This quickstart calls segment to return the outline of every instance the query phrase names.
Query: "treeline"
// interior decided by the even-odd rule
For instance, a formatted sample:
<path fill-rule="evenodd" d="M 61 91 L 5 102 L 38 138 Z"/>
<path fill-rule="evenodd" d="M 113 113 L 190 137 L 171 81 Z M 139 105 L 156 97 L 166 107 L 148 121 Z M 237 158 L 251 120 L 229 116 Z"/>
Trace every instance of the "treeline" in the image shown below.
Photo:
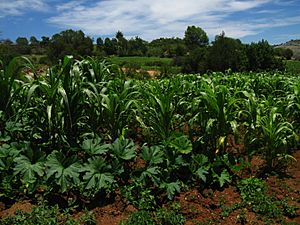
<path fill-rule="evenodd" d="M 101 36 L 94 41 L 91 37 L 85 35 L 82 31 L 66 30 L 54 35 L 51 37 L 43 37 L 39 40 L 33 36 L 28 40 L 26 37 L 18 37 L 15 42 L 8 40 L 1 40 L 0 45 L 0 59 L 5 62 L 18 55 L 44 55 L 38 59 L 38 63 L 45 64 L 51 64 L 55 63 L 66 55 L 72 55 L 76 58 L 87 56 L 105 57 L 113 55 L 118 56 L 152 56 L 173 58 L 173 64 L 181 67 L 183 72 L 193 73 L 191 72 L 224 71 L 230 69 L 233 71 L 248 71 L 284 69 L 283 59 L 290 59 L 293 52 L 275 49 L 264 40 L 257 43 L 243 44 L 240 40 L 226 37 L 224 32 L 216 36 L 214 41 L 210 42 L 206 33 L 203 29 L 193 26 L 188 26 L 185 32 L 184 38 L 161 38 L 148 42 L 138 37 L 126 39 L 121 31 L 116 32 L 115 37 L 102 39 Z"/>

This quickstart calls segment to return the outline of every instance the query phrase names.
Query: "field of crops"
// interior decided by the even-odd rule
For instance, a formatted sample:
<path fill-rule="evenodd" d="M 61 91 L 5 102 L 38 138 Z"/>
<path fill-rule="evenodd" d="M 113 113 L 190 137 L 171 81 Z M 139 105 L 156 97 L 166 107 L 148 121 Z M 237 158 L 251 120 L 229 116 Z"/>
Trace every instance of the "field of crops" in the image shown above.
<path fill-rule="evenodd" d="M 65 56 L 63 62 L 49 69 L 43 74 L 36 74 L 34 66 L 24 58 L 16 58 L 8 65 L 4 65 L 0 72 L 0 199 L 6 209 L 16 202 L 30 199 L 34 205 L 58 203 L 60 208 L 70 208 L 77 212 L 85 208 L 91 209 L 121 202 L 124 208 L 132 207 L 131 216 L 122 224 L 182 224 L 193 220 L 182 212 L 178 204 L 173 204 L 183 192 L 196 189 L 203 194 L 208 191 L 223 190 L 232 186 L 241 200 L 233 205 L 221 205 L 223 218 L 239 211 L 239 224 L 249 223 L 247 213 L 254 213 L 262 223 L 283 224 L 287 221 L 296 224 L 299 219 L 300 189 L 291 191 L 297 194 L 295 198 L 278 198 L 268 195 L 264 178 L 276 174 L 284 174 L 287 168 L 295 162 L 293 154 L 299 145 L 300 113 L 300 75 L 276 73 L 222 73 L 177 75 L 167 79 L 154 79 L 140 80 L 128 79 L 118 67 L 90 58 L 80 61 Z M 87 224 L 95 224 L 89 213 L 81 222 Z M 3 219 L 1 224 L 24 224 L 10 218 L 9 222 Z M 259 159 L 261 163 L 258 170 L 254 170 L 253 159 Z M 47 212 L 58 214 L 54 209 L 43 208 Z M 207 224 L 204 220 L 189 224 Z M 23 74 L 25 66 L 31 74 Z M 19 219 L 29 220 L 23 213 Z M 34 214 L 38 215 L 42 209 L 37 208 Z"/>

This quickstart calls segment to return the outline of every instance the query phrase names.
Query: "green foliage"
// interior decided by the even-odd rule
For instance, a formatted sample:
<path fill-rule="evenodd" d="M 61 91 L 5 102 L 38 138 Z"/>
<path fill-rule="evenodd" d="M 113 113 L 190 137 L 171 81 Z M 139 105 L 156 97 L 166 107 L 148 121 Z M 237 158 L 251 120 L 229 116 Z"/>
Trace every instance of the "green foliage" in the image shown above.
<path fill-rule="evenodd" d="M 55 183 L 59 188 L 59 190 L 63 193 L 75 186 L 79 185 L 80 180 L 79 179 L 79 171 L 80 173 L 82 167 L 79 162 L 77 157 L 74 155 L 70 157 L 66 157 L 62 152 L 57 151 L 53 151 L 47 158 L 46 165 L 47 170 L 46 171 L 47 177 L 46 177 L 48 181 L 54 181 L 54 185 Z"/>
<path fill-rule="evenodd" d="M 242 198 L 244 203 L 251 207 L 253 211 L 262 215 L 268 217 L 272 219 L 280 219 L 283 215 L 291 217 L 294 217 L 296 214 L 297 207 L 288 204 L 286 199 L 280 201 L 272 197 L 268 196 L 266 183 L 262 180 L 257 178 L 247 178 L 249 179 L 244 179 L 239 182 L 238 187 Z"/>
<path fill-rule="evenodd" d="M 184 224 L 185 220 L 184 216 L 180 213 L 180 205 L 176 204 L 172 204 L 169 208 L 161 208 L 155 211 L 156 212 L 143 211 L 145 210 L 138 211 L 130 215 L 130 217 L 126 220 L 121 222 L 121 225 L 151 225 L 159 224 L 164 225 L 177 225 Z"/>
<path fill-rule="evenodd" d="M 267 165 L 270 169 L 276 167 L 282 160 L 288 156 L 288 152 L 287 147 L 288 147 L 288 143 L 292 141 L 292 139 L 298 139 L 297 135 L 294 133 L 292 124 L 288 122 L 283 121 L 283 118 L 281 114 L 277 112 L 278 108 L 272 108 L 268 115 L 261 117 L 258 123 L 261 129 L 262 136 L 261 138 L 263 145 L 263 155 L 266 157 Z"/>
<path fill-rule="evenodd" d="M 87 139 L 83 141 L 81 147 L 84 151 L 85 152 L 89 155 L 93 156 L 94 155 L 102 155 L 109 151 L 110 144 L 104 144 L 102 143 L 102 139 L 99 137 L 97 137 L 92 139 Z"/>
<path fill-rule="evenodd" d="M 132 214 L 127 220 L 121 222 L 120 224 L 123 225 L 155 225 L 156 223 L 153 217 L 151 212 L 141 210 L 137 212 Z"/>
<path fill-rule="evenodd" d="M 77 200 L 86 199 L 90 201 L 99 194 L 109 197 L 114 196 L 114 191 L 119 190 L 128 203 L 142 210 L 153 210 L 173 199 L 184 187 L 195 186 L 202 188 L 209 187 L 223 187 L 232 182 L 247 160 L 241 160 L 240 143 L 244 143 L 247 156 L 262 154 L 266 158 L 269 169 L 280 168 L 283 163 L 290 163 L 291 151 L 298 143 L 295 134 L 299 128 L 299 77 L 278 73 L 235 73 L 231 72 L 206 74 L 202 76 L 193 74 L 168 77 L 162 79 L 140 80 L 127 80 L 117 67 L 105 62 L 90 58 L 78 61 L 66 56 L 62 62 L 37 76 L 32 64 L 23 58 L 24 64 L 12 64 L 1 71 L 3 77 L 5 105 L 0 111 L 0 199 L 11 200 L 35 195 L 39 197 L 50 194 L 67 195 L 75 195 Z M 264 197 L 260 208 L 252 208 L 257 212 L 272 215 L 293 214 L 293 208 L 284 203 L 277 202 L 276 207 L 269 204 L 273 199 Z M 24 66 L 30 66 L 33 70 L 33 77 L 17 73 Z"/>
<path fill-rule="evenodd" d="M 115 181 L 114 182 L 114 177 L 112 173 L 111 174 L 112 169 L 110 165 L 108 165 L 102 157 L 98 156 L 99 157 L 90 158 L 87 163 L 85 163 L 80 171 L 84 173 L 83 180 L 84 180 L 86 184 L 85 189 L 90 190 L 88 189 L 92 189 L 94 193 L 98 193 L 99 191 L 103 189 L 104 190 L 111 191 L 112 186 Z"/>
<path fill-rule="evenodd" d="M 192 26 L 188 26 L 186 31 L 185 32 L 184 41 L 186 45 L 189 49 L 193 49 L 198 47 L 202 47 L 203 46 L 208 45 L 209 40 L 207 35 L 204 30 L 203 30 L 199 27 Z"/>
<path fill-rule="evenodd" d="M 34 224 L 39 225 L 60 225 L 64 224 L 69 225 L 95 225 L 96 221 L 94 215 L 89 212 L 85 213 L 81 216 L 79 220 L 73 219 L 70 214 L 66 213 L 60 213 L 58 207 L 36 206 L 38 207 L 33 207 L 32 212 L 28 213 L 21 211 L 17 211 L 16 215 L 5 218 L 0 220 L 2 225 L 12 225 L 10 224 L 19 225 L 30 225 Z"/>
<path fill-rule="evenodd" d="M 130 160 L 136 157 L 136 149 L 133 141 L 132 141 L 128 139 L 116 139 L 114 143 L 111 145 L 111 149 L 115 157 L 116 157 L 121 160 Z"/>
<path fill-rule="evenodd" d="M 29 146 L 25 146 L 27 147 L 22 155 L 22 152 L 21 155 L 14 159 L 14 161 L 16 165 L 14 168 L 14 175 L 19 175 L 23 184 L 28 188 L 29 192 L 31 192 L 35 191 L 36 186 L 42 178 L 44 174 L 45 170 L 45 164 L 44 166 L 45 158 L 46 158 L 45 153 L 40 150 L 41 149 L 34 150 Z"/>
<path fill-rule="evenodd" d="M 208 66 L 211 70 L 216 71 L 223 71 L 223 72 L 229 69 L 233 71 L 242 71 L 246 69 L 247 65 L 247 57 L 245 53 L 244 47 L 240 41 L 231 38 L 225 37 L 224 33 L 220 34 L 222 35 L 217 36 L 212 46 L 209 50 L 208 59 Z"/>
<path fill-rule="evenodd" d="M 93 42 L 91 38 L 90 37 L 86 37 L 84 33 L 81 31 L 65 30 L 58 34 L 56 34 L 52 36 L 48 50 L 48 57 L 53 61 L 57 61 L 55 60 L 61 59 L 66 55 L 72 55 L 77 58 L 80 56 L 86 56 L 91 55 L 93 48 Z"/>

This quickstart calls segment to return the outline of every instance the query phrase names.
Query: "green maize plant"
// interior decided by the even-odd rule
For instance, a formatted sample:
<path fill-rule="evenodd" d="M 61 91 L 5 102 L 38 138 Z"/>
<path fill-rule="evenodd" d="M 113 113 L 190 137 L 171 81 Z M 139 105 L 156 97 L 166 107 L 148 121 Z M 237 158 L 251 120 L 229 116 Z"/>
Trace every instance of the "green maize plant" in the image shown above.
<path fill-rule="evenodd" d="M 258 122 L 260 134 L 259 139 L 261 142 L 262 147 L 261 148 L 267 164 L 267 169 L 273 169 L 279 165 L 281 159 L 292 158 L 289 154 L 289 147 L 293 146 L 295 140 L 297 140 L 297 135 L 294 133 L 292 124 L 284 120 L 281 114 L 277 112 L 277 108 L 274 107 L 270 110 L 269 114 L 265 115 L 260 118 Z"/>
<path fill-rule="evenodd" d="M 177 105 L 180 103 L 175 101 L 175 94 L 176 88 L 170 86 L 172 85 L 170 81 L 166 81 L 169 82 L 166 87 L 162 82 L 153 81 L 148 83 L 141 92 L 143 93 L 143 97 L 147 100 L 140 105 L 139 110 L 142 120 L 157 136 L 161 140 L 167 140 L 171 136 L 172 128 L 174 117 L 176 113 Z"/>
<path fill-rule="evenodd" d="M 218 153 L 222 154 L 224 152 L 227 141 L 228 135 L 236 130 L 237 124 L 236 126 L 235 114 L 236 116 L 235 106 L 237 99 L 230 96 L 229 91 L 226 86 L 222 85 L 216 85 L 211 84 L 203 83 L 202 87 L 201 96 L 196 99 L 198 107 L 198 112 L 192 120 L 193 124 L 196 120 L 200 125 L 200 142 L 206 146 L 211 150 L 209 151 L 214 151 L 213 155 Z"/>
<path fill-rule="evenodd" d="M 133 81 L 126 81 L 118 79 L 108 83 L 107 88 L 101 94 L 101 106 L 100 110 L 102 110 L 101 114 L 104 116 L 102 118 L 106 128 L 109 130 L 110 139 L 113 140 L 117 139 L 122 134 L 123 130 L 130 125 L 133 121 L 135 117 L 136 105 L 137 99 L 139 98 L 139 94 L 136 90 L 136 86 Z"/>
<path fill-rule="evenodd" d="M 89 105 L 89 102 L 85 101 L 85 92 L 84 92 L 86 84 L 82 75 L 80 62 L 73 62 L 72 58 L 68 57 L 65 57 L 61 65 L 50 69 L 46 75 L 41 77 L 34 82 L 28 93 L 28 103 L 30 108 L 27 112 L 29 118 L 31 118 L 32 127 L 36 127 L 36 135 L 45 143 L 49 142 L 54 147 L 58 145 L 62 145 L 73 146 L 77 144 L 77 139 L 82 131 L 83 130 L 88 128 L 85 122 L 87 120 L 86 111 Z"/>
<path fill-rule="evenodd" d="M 299 134 L 300 128 L 300 81 L 299 79 L 295 81 L 294 88 L 293 92 L 287 96 L 287 100 L 288 104 L 287 109 L 288 116 L 290 117 L 292 121 L 295 121 L 295 128 Z"/>
<path fill-rule="evenodd" d="M 8 118 L 12 117 L 16 112 L 13 107 L 14 101 L 17 97 L 18 94 L 23 87 L 22 77 L 24 77 L 24 74 L 22 73 L 22 69 L 28 65 L 29 61 L 24 57 L 17 57 L 12 60 L 8 65 L 4 65 L 0 60 L 0 97 L 1 95 L 0 102 L 0 111 L 3 111 Z"/>

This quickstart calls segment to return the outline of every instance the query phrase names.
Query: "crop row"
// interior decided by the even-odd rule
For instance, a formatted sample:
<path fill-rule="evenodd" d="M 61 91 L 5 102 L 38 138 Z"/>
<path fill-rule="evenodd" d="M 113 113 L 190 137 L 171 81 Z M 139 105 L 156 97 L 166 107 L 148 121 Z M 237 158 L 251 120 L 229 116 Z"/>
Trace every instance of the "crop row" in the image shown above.
<path fill-rule="evenodd" d="M 60 193 L 68 196 L 73 195 L 90 200 L 99 194 L 106 197 L 118 190 L 127 201 L 142 209 L 149 209 L 166 200 L 171 199 L 186 186 L 206 187 L 210 185 L 223 186 L 238 178 L 239 171 L 251 166 L 250 162 L 253 155 L 261 155 L 266 161 L 266 171 L 281 169 L 294 159 L 290 154 L 298 144 L 298 136 L 300 125 L 300 77 L 279 73 L 223 73 L 179 75 L 166 79 L 133 80 L 125 78 L 120 69 L 113 65 L 90 58 L 78 61 L 66 56 L 61 63 L 49 69 L 43 74 L 37 74 L 31 62 L 24 58 L 16 58 L 7 65 L 3 65 L 0 76 L 0 192 L 0 198 L 16 199 L 25 196 L 40 193 Z M 30 69 L 31 73 L 23 74 L 24 66 Z"/>

